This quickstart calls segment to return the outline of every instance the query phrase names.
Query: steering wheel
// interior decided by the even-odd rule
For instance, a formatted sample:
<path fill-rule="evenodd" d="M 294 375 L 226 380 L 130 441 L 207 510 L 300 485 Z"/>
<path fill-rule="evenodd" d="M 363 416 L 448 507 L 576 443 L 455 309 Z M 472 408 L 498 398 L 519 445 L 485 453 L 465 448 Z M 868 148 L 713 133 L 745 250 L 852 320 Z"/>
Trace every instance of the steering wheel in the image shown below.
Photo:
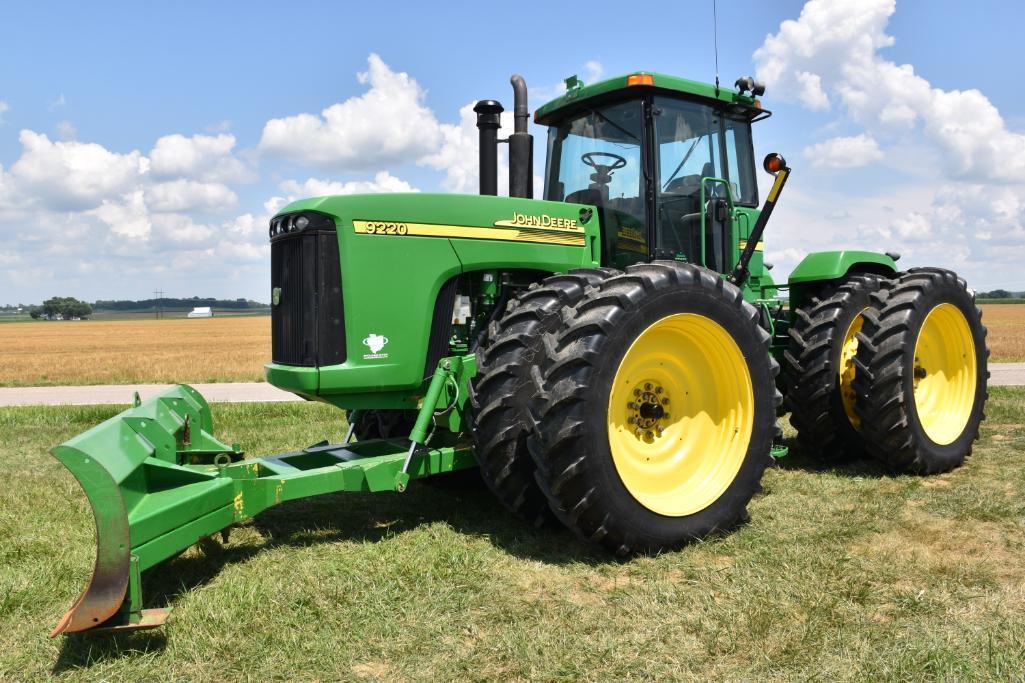
<path fill-rule="evenodd" d="M 627 160 L 623 157 L 609 152 L 596 151 L 585 153 L 581 156 L 581 161 L 585 164 L 593 168 L 597 171 L 603 171 L 607 172 L 622 168 L 627 164 Z M 612 164 L 601 164 L 595 161 L 593 157 L 606 157 L 614 160 Z"/>

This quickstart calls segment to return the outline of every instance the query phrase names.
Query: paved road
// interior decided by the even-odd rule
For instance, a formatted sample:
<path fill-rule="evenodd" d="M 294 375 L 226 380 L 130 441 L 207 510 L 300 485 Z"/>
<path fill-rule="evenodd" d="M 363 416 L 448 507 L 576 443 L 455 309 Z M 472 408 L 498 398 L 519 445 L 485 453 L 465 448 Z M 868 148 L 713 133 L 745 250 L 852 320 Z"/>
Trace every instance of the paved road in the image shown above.
<path fill-rule="evenodd" d="M 140 385 L 100 385 L 76 386 L 0 388 L 0 407 L 20 405 L 62 405 L 127 404 L 132 402 L 134 391 L 138 391 L 143 401 L 173 385 L 144 384 Z M 299 401 L 303 399 L 263 382 L 192 384 L 209 402 Z"/>
<path fill-rule="evenodd" d="M 989 386 L 1020 386 L 1025 385 L 1025 363 L 991 363 L 989 366 L 991 376 L 989 382 Z"/>
<path fill-rule="evenodd" d="M 0 407 L 24 405 L 63 405 L 126 404 L 132 402 L 133 391 L 138 391 L 143 401 L 172 385 L 102 385 L 78 386 L 0 388 Z M 248 383 L 192 384 L 209 402 L 232 402 L 297 401 L 301 398 L 262 382 Z M 994 386 L 1025 385 L 1025 363 L 994 363 L 989 365 L 991 374 L 989 385 Z"/>

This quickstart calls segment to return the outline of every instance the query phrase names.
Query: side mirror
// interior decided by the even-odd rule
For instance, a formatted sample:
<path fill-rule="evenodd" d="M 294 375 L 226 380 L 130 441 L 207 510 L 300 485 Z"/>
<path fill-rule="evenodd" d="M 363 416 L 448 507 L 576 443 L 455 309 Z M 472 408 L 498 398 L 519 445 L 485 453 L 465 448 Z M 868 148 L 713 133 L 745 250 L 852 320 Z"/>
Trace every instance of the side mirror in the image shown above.
<path fill-rule="evenodd" d="M 783 156 L 777 153 L 770 153 L 763 159 L 763 167 L 765 171 L 771 175 L 775 176 L 782 170 L 787 167 L 786 161 Z"/>

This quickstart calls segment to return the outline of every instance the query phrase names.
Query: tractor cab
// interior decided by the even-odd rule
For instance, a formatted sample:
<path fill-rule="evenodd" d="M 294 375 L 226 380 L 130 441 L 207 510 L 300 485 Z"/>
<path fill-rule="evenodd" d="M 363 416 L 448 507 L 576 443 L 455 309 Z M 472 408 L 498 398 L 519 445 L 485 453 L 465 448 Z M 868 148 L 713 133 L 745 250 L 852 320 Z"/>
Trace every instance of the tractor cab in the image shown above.
<path fill-rule="evenodd" d="M 725 273 L 736 264 L 739 235 L 749 229 L 757 215 L 758 193 L 750 123 L 769 115 L 754 97 L 762 88 L 749 79 L 738 80 L 739 92 L 658 74 L 638 73 L 583 87 L 575 77 L 567 80 L 567 94 L 539 109 L 534 120 L 549 127 L 544 199 L 597 206 L 602 225 L 603 263 L 617 267 L 658 258 L 691 262 Z"/>

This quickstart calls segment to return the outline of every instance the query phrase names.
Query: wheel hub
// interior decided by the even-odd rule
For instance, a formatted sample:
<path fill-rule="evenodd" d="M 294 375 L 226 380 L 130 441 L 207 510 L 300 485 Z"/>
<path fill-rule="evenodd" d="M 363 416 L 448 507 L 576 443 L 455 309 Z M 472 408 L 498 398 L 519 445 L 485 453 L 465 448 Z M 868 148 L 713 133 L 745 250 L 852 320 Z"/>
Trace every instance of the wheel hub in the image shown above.
<path fill-rule="evenodd" d="M 650 443 L 662 436 L 671 419 L 670 409 L 671 401 L 669 394 L 663 386 L 656 381 L 645 381 L 640 383 L 633 389 L 632 398 L 627 404 L 627 422 L 632 428 L 633 434 L 637 439 Z"/>
<path fill-rule="evenodd" d="M 754 431 L 754 389 L 748 362 L 735 339 L 722 325 L 707 316 L 691 313 L 675 313 L 655 322 L 636 337 L 623 356 L 610 385 L 608 403 L 608 441 L 614 466 L 624 486 L 636 500 L 653 512 L 672 517 L 686 516 L 708 507 L 728 489 L 745 461 Z"/>
<path fill-rule="evenodd" d="M 923 429 L 932 442 L 942 445 L 953 443 L 970 422 L 975 401 L 977 378 L 975 346 L 970 326 L 964 314 L 951 303 L 941 303 L 933 308 L 925 318 L 919 331 L 914 351 L 911 375 L 915 409 Z"/>
<path fill-rule="evenodd" d="M 839 385 L 840 395 L 844 410 L 852 426 L 856 428 L 860 428 L 860 418 L 855 411 L 856 393 L 853 387 L 856 371 L 854 361 L 858 348 L 858 342 L 857 333 L 861 331 L 864 320 L 863 313 L 868 309 L 863 309 L 851 322 L 846 332 L 841 348 L 839 366 Z"/>

